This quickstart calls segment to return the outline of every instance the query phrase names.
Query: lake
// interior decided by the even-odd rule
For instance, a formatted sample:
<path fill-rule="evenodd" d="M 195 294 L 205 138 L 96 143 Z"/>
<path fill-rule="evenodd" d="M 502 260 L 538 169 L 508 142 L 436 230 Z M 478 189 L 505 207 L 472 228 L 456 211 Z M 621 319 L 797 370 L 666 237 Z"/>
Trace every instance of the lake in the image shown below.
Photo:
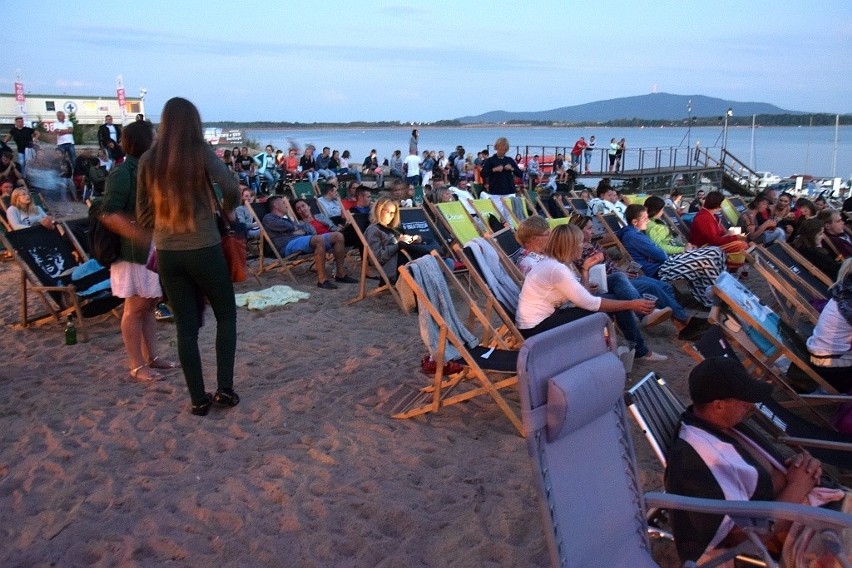
<path fill-rule="evenodd" d="M 514 152 L 517 146 L 529 146 L 531 151 L 538 151 L 543 147 L 572 147 L 578 137 L 596 135 L 597 148 L 606 148 L 611 138 L 625 138 L 628 149 L 647 148 L 693 147 L 698 140 L 703 148 L 719 148 L 722 144 L 722 127 L 702 127 L 689 130 L 684 127 L 642 128 L 497 127 L 489 127 L 420 128 L 419 150 L 429 149 L 444 150 L 447 154 L 460 144 L 471 154 L 484 149 L 502 135 L 508 138 Z M 817 127 L 759 127 L 754 130 L 754 149 L 752 153 L 752 129 L 748 127 L 728 127 L 728 151 L 757 171 L 771 171 L 783 177 L 805 173 L 821 177 L 832 176 L 835 129 L 829 126 Z M 388 158 L 397 148 L 406 156 L 411 127 L 366 129 L 245 130 L 245 135 L 263 145 L 271 144 L 276 148 L 287 149 L 291 140 L 302 148 L 309 143 L 321 149 L 324 145 L 341 151 L 349 149 L 354 162 L 360 163 L 375 147 L 380 158 Z M 852 177 L 852 126 L 844 126 L 839 129 L 835 176 L 845 179 Z"/>

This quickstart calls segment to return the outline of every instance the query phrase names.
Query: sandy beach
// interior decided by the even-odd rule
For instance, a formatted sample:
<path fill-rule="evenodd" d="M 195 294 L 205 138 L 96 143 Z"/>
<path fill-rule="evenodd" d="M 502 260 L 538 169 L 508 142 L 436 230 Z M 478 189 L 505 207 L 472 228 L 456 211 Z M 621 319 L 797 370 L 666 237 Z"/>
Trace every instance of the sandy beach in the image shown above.
<path fill-rule="evenodd" d="M 152 566 L 170 563 L 179 566 L 545 566 L 549 561 L 524 441 L 490 399 L 480 398 L 427 417 L 399 421 L 390 417 L 389 400 L 401 385 L 424 386 L 418 363 L 426 350 L 419 337 L 416 315 L 403 316 L 388 294 L 347 306 L 358 285 L 342 285 L 334 291 L 316 289 L 314 275 L 299 270 L 294 288 L 311 294 L 307 301 L 257 312 L 238 307 L 238 348 L 235 387 L 243 399 L 235 409 L 215 409 L 206 418 L 192 416 L 181 371 L 169 371 L 163 381 L 142 384 L 129 379 L 117 318 L 107 317 L 90 324 L 90 342 L 65 347 L 62 322 L 26 328 L 19 327 L 19 270 L 13 262 L 0 263 L 4 349 L 0 375 L 5 395 L 0 402 L 0 537 L 0 566 Z M 692 362 L 681 350 L 670 322 L 646 332 L 651 348 L 671 357 L 654 367 L 680 391 Z M 643 438 L 633 433 L 645 490 L 661 489 L 661 470 Z M 199 339 L 209 388 L 214 389 L 213 320 L 211 312 Z M 173 324 L 159 323 L 157 335 L 165 357 L 176 358 Z M 262 287 L 291 283 L 279 274 L 261 275 Z M 637 380 L 652 368 L 637 363 L 629 379 Z M 673 564 L 666 544 L 657 559 L 665 566 Z M 256 280 L 236 285 L 238 293 L 259 288 Z M 517 393 L 509 393 L 510 404 L 517 405 Z"/>

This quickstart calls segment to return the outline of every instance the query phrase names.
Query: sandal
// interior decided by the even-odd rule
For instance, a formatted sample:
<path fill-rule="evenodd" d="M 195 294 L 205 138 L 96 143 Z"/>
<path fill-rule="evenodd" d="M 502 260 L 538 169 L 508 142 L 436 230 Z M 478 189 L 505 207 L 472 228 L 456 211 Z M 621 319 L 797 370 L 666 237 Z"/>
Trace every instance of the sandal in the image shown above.
<path fill-rule="evenodd" d="M 161 360 L 159 356 L 154 356 L 149 362 L 148 360 L 147 366 L 153 369 L 175 369 L 180 367 L 179 363 L 172 361 L 165 360 Z"/>
<path fill-rule="evenodd" d="M 198 416 L 206 416 L 209 412 L 212 405 L 213 399 L 212 395 L 209 393 L 205 393 L 205 402 L 198 404 L 193 404 L 191 408 L 191 414 Z"/>
<path fill-rule="evenodd" d="M 162 375 L 158 372 L 143 364 L 135 368 L 130 370 L 130 375 L 134 380 L 143 381 L 155 381 L 161 379 Z"/>
<path fill-rule="evenodd" d="M 213 398 L 213 402 L 219 406 L 232 407 L 236 406 L 240 402 L 240 398 L 232 388 L 223 388 L 217 390 Z"/>

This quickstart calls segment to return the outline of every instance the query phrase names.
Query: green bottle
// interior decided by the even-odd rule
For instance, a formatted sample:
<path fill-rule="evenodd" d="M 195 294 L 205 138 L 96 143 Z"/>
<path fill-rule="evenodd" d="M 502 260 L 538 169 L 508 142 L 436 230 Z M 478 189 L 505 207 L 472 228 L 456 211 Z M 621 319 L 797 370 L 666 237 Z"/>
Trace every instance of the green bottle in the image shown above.
<path fill-rule="evenodd" d="M 74 324 L 74 316 L 69 316 L 68 319 L 67 325 L 65 329 L 65 345 L 77 345 L 77 333 L 76 328 Z"/>

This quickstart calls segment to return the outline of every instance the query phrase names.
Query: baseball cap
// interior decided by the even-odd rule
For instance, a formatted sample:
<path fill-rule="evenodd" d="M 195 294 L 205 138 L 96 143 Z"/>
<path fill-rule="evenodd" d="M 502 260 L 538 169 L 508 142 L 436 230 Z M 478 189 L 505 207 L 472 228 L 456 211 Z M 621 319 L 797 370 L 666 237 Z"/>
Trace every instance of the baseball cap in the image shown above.
<path fill-rule="evenodd" d="M 736 399 L 748 402 L 761 402 L 770 398 L 772 387 L 769 383 L 763 382 L 752 378 L 740 362 L 735 359 L 726 357 L 715 357 L 706 359 L 694 367 L 690 373 L 688 381 L 690 394 L 693 403 L 700 404 L 708 403 L 715 400 Z"/>

